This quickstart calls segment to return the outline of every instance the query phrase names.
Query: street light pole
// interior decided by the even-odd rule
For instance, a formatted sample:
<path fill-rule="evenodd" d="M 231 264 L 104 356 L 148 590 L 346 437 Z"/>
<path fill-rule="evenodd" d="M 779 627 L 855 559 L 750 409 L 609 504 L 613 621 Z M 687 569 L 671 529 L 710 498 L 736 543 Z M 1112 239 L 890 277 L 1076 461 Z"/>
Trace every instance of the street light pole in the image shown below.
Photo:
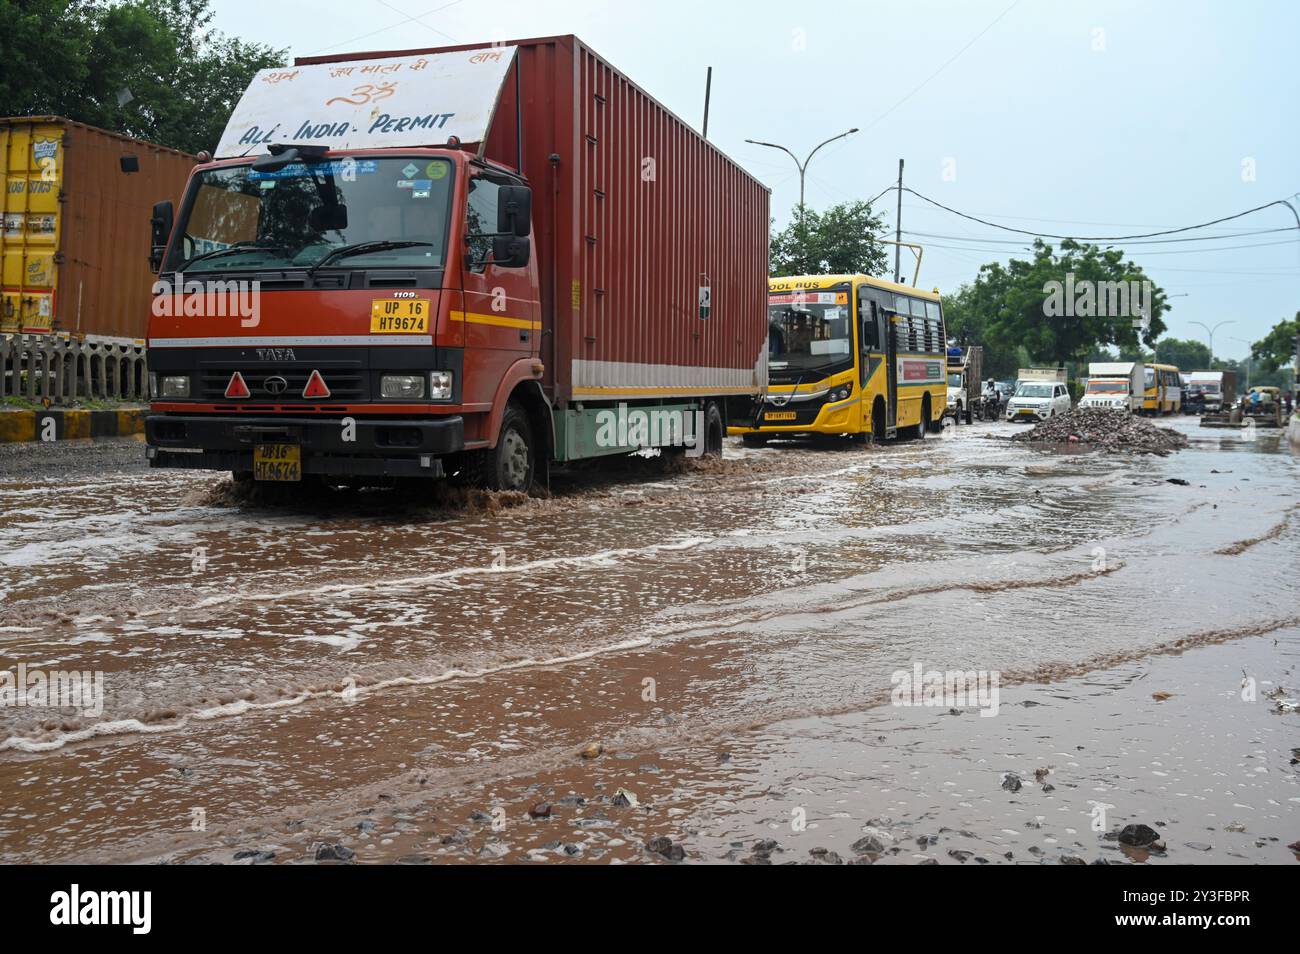
<path fill-rule="evenodd" d="M 1245 360 L 1247 377 L 1246 382 L 1246 388 L 1248 392 L 1251 385 L 1251 378 L 1253 363 L 1252 356 L 1249 350 L 1248 351 Z M 1251 343 L 1242 339 L 1230 336 L 1231 340 L 1247 345 L 1250 349 Z"/>
<path fill-rule="evenodd" d="M 1235 320 L 1226 320 L 1215 324 L 1212 328 L 1202 323 L 1193 321 L 1189 323 L 1205 329 L 1207 333 L 1210 353 L 1210 370 L 1212 370 L 1213 362 L 1213 336 L 1216 330 L 1225 325 L 1235 323 Z"/>
<path fill-rule="evenodd" d="M 812 150 L 801 163 L 798 157 L 785 146 L 769 142 L 746 139 L 747 143 L 778 149 L 790 156 L 798 168 L 800 180 L 799 205 L 801 214 L 804 207 L 805 197 L 805 178 L 806 170 L 813 157 L 821 148 L 830 143 L 846 137 L 859 131 L 856 127 L 830 138 L 819 144 Z"/>

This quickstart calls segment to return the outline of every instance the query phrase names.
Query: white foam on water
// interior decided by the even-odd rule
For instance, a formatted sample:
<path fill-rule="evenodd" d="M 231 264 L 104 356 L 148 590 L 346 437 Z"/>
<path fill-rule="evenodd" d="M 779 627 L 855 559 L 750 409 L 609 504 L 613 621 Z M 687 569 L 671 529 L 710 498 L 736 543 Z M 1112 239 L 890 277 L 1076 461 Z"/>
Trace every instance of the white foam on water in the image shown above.
<path fill-rule="evenodd" d="M 642 637 L 545 659 L 524 658 L 497 666 L 477 669 L 451 669 L 428 676 L 400 676 L 341 691 L 332 690 L 304 691 L 292 697 L 267 701 L 241 700 L 201 710 L 167 722 L 147 723 L 133 718 L 103 721 L 41 740 L 12 736 L 0 742 L 0 752 L 8 750 L 29 753 L 52 752 L 72 743 L 98 737 L 175 732 L 185 728 L 192 721 L 211 721 L 256 712 L 296 707 L 314 699 L 331 698 L 354 702 L 373 694 L 398 687 L 429 687 L 456 680 L 477 679 L 517 670 L 565 665 L 601 656 L 643 648 L 653 643 L 649 637 Z"/>

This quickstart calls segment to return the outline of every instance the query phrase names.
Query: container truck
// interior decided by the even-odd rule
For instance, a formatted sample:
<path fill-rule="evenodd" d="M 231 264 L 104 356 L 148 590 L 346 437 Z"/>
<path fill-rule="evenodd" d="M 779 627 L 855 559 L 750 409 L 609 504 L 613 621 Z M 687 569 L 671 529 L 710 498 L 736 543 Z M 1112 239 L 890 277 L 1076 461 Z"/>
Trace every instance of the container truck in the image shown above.
<path fill-rule="evenodd" d="M 196 159 L 188 154 L 53 116 L 0 118 L 0 179 L 4 180 L 3 228 L 0 232 L 0 333 L 63 334 L 79 338 L 140 341 L 145 338 L 152 280 L 148 267 L 149 239 L 139 228 L 160 196 L 179 197 Z"/>
<path fill-rule="evenodd" d="M 1094 362 L 1089 364 L 1088 378 L 1084 393 L 1079 403 L 1079 408 L 1111 408 L 1136 413 L 1141 412 L 1145 391 L 1145 368 L 1143 362 Z"/>
<path fill-rule="evenodd" d="M 547 479 L 550 464 L 660 447 L 679 453 L 720 453 L 726 422 L 750 419 L 765 389 L 769 193 L 765 187 L 572 35 L 480 45 L 298 59 L 292 67 L 259 72 L 233 113 L 213 160 L 195 168 L 179 211 L 161 202 L 153 214 L 154 253 L 163 286 L 149 328 L 150 359 L 159 394 L 145 425 L 151 466 L 229 470 L 240 480 L 359 482 L 464 474 L 490 487 L 526 490 Z"/>

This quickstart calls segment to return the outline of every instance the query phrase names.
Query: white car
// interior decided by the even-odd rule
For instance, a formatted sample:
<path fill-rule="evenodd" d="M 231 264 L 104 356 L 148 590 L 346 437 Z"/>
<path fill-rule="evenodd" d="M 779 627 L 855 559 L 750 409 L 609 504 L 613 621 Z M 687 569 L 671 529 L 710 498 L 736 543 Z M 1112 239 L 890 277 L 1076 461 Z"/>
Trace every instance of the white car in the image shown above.
<path fill-rule="evenodd" d="M 1042 421 L 1069 411 L 1072 405 L 1066 384 L 1033 381 L 1020 384 L 1007 404 L 1006 421 Z"/>

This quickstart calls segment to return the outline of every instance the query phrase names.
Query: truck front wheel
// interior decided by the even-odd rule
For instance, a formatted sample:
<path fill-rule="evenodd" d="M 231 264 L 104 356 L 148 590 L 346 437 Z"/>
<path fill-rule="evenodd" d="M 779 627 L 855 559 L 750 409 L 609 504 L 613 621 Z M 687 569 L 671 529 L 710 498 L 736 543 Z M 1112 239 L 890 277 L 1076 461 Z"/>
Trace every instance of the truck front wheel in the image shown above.
<path fill-rule="evenodd" d="M 511 401 L 503 416 L 496 447 L 486 453 L 487 458 L 483 482 L 488 489 L 527 492 L 532 488 L 536 467 L 536 447 L 532 430 L 527 414 L 521 406 Z"/>

